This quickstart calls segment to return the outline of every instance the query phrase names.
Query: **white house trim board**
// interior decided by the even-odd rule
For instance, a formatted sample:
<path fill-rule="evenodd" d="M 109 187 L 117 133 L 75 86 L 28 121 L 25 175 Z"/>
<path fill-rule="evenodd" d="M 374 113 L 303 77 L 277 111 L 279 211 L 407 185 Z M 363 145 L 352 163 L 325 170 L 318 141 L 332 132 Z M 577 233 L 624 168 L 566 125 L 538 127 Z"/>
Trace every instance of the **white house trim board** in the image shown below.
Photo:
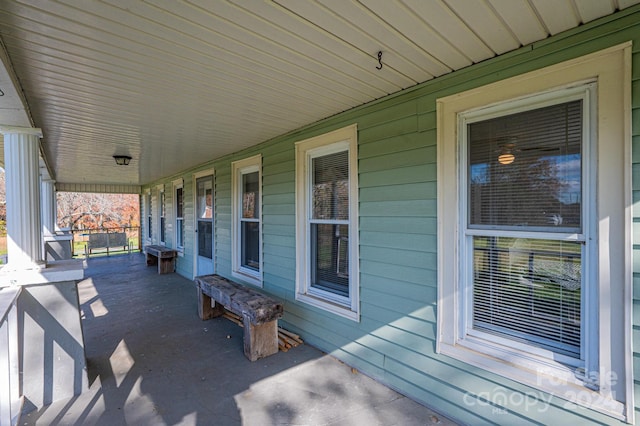
<path fill-rule="evenodd" d="M 505 376 L 623 420 L 633 422 L 634 394 L 633 396 L 631 329 L 632 297 L 631 248 L 631 136 L 631 43 L 629 42 L 585 56 L 437 100 L 438 204 L 438 330 L 437 351 L 501 375 Z M 458 118 L 460 113 L 529 97 L 533 94 L 581 85 L 589 81 L 597 82 L 597 112 L 595 125 L 597 162 L 592 176 L 596 179 L 597 208 L 587 207 L 595 217 L 597 240 L 596 266 L 598 309 L 595 325 L 600 340 L 597 349 L 600 377 L 607 377 L 614 371 L 616 380 L 602 380 L 598 392 L 581 387 L 581 393 L 576 393 L 572 384 L 546 386 L 540 383 L 540 376 L 512 364 L 507 368 L 505 363 L 495 358 L 483 356 L 460 345 L 459 314 L 464 307 L 459 306 L 458 294 L 461 290 L 458 266 L 462 260 L 456 246 L 463 233 L 458 224 L 460 211 L 458 165 L 460 159 Z M 585 399 L 578 395 L 592 395 Z"/>

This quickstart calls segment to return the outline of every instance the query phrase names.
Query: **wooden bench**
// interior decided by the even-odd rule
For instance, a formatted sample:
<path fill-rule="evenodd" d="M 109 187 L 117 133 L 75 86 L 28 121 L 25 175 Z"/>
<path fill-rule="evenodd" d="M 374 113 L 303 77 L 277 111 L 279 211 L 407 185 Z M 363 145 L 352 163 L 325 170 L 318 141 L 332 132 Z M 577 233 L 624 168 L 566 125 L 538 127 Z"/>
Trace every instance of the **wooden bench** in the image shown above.
<path fill-rule="evenodd" d="M 175 259 L 177 256 L 177 251 L 172 249 L 157 245 L 150 245 L 146 246 L 145 245 L 146 261 L 147 266 L 158 264 L 158 274 L 163 274 L 175 272 Z"/>
<path fill-rule="evenodd" d="M 204 275 L 195 278 L 198 297 L 198 313 L 201 319 L 205 320 L 223 315 L 225 309 L 243 317 L 244 336 L 243 338 L 245 355 L 251 362 L 278 352 L 278 339 L 277 320 L 283 316 L 283 307 L 282 303 L 253 289 L 238 284 L 218 275 Z"/>
<path fill-rule="evenodd" d="M 126 234 L 125 232 L 115 232 L 111 233 L 93 233 L 89 234 L 89 238 L 86 249 L 90 255 L 93 249 L 106 248 L 108 255 L 111 248 L 118 248 L 122 247 L 124 251 L 130 250 Z"/>

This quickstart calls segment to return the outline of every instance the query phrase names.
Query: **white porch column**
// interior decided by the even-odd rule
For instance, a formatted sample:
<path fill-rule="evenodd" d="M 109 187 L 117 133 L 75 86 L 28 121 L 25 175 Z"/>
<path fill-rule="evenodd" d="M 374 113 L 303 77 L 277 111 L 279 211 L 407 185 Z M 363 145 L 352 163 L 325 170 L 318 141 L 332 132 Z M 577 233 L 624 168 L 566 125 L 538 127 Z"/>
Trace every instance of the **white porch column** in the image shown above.
<path fill-rule="evenodd" d="M 43 232 L 45 237 L 51 236 L 56 234 L 56 218 L 57 214 L 56 199 L 55 181 L 51 179 L 41 179 L 42 220 Z"/>
<path fill-rule="evenodd" d="M 0 131 L 4 136 L 6 196 L 7 236 L 8 262 L 6 269 L 15 270 L 41 269 L 45 267 L 42 251 L 43 246 L 40 201 L 39 155 L 39 139 L 42 135 L 41 130 L 36 128 L 25 128 L 5 126 L 0 126 Z"/>

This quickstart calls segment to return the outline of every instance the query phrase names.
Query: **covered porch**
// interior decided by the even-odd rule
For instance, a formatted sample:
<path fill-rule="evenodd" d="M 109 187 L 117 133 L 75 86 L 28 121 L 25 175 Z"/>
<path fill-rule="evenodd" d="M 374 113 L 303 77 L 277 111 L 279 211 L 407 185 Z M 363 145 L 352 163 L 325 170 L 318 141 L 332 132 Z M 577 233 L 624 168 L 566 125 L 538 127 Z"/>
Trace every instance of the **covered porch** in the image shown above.
<path fill-rule="evenodd" d="M 90 259 L 86 262 L 85 277 L 78 285 L 90 389 L 78 396 L 59 401 L 22 416 L 21 424 L 127 424 L 146 425 L 177 424 L 264 425 L 268 424 L 383 425 L 454 424 L 442 416 L 375 381 L 311 346 L 305 344 L 253 363 L 246 359 L 242 351 L 242 328 L 222 317 L 202 322 L 198 317 L 194 283 L 176 274 L 158 275 L 154 267 L 146 267 L 144 255 L 134 254 Z"/>

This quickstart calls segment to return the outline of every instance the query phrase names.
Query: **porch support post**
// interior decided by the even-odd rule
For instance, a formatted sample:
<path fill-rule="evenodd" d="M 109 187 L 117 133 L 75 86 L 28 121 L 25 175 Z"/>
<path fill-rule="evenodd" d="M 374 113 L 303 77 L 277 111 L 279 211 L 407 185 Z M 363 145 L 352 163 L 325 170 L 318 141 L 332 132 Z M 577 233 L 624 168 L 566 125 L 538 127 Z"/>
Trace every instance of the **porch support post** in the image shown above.
<path fill-rule="evenodd" d="M 42 178 L 41 183 L 42 218 L 43 233 L 45 237 L 56 235 L 56 218 L 57 214 L 56 199 L 55 181 L 51 179 L 46 179 Z"/>
<path fill-rule="evenodd" d="M 39 139 L 42 135 L 41 130 L 36 128 L 25 128 L 5 126 L 0 126 L 0 131 L 4 136 L 6 196 L 7 236 L 8 262 L 6 268 L 13 270 L 39 270 L 45 267 L 43 259 L 43 246 L 40 201 L 39 156 Z"/>

